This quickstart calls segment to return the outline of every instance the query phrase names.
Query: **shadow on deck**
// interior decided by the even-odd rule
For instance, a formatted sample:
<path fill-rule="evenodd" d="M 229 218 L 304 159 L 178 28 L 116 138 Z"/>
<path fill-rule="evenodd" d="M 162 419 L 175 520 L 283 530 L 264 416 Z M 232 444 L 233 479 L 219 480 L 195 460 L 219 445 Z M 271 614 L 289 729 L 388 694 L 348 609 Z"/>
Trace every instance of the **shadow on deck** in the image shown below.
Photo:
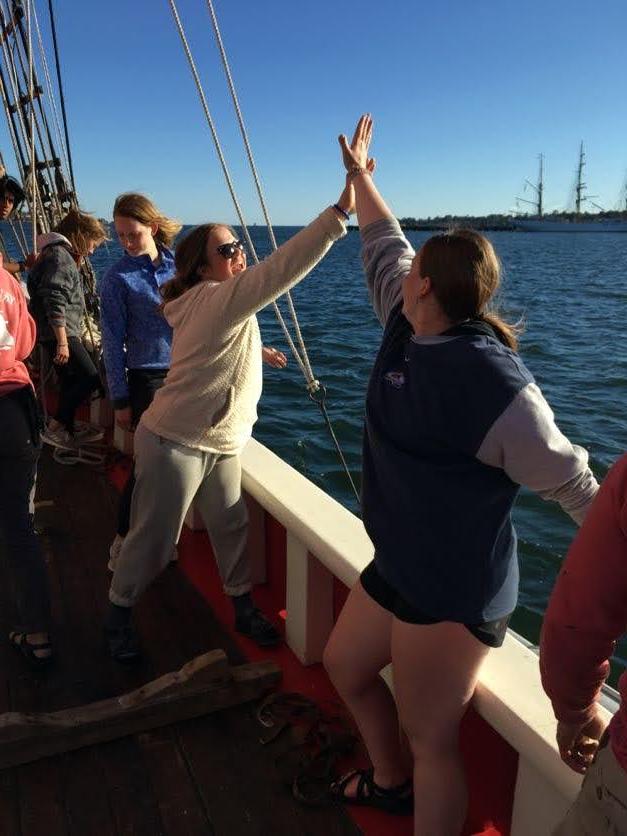
<path fill-rule="evenodd" d="M 200 718 L 0 771 L 0 835 L 7 836 L 196 836 L 202 834 L 234 836 L 356 836 L 360 832 L 342 809 L 309 809 L 298 805 L 284 788 L 274 764 L 274 753 L 261 746 L 253 704 L 223 710 Z M 234 665 L 245 661 L 242 653 L 218 622 L 200 595 L 173 564 L 151 587 L 136 608 L 136 619 L 146 656 L 140 665 L 127 669 L 110 660 L 101 633 L 110 576 L 106 568 L 108 548 L 115 531 L 117 495 L 106 474 L 82 466 L 66 467 L 54 463 L 47 448 L 41 458 L 37 495 L 37 525 L 44 530 L 43 540 L 50 576 L 54 626 L 55 667 L 45 675 L 31 672 L 22 658 L 3 640 L 16 620 L 10 581 L 0 549 L 0 711 L 53 711 L 111 697 L 132 690 L 148 680 L 177 669 L 194 656 L 214 648 L 223 648 Z"/>

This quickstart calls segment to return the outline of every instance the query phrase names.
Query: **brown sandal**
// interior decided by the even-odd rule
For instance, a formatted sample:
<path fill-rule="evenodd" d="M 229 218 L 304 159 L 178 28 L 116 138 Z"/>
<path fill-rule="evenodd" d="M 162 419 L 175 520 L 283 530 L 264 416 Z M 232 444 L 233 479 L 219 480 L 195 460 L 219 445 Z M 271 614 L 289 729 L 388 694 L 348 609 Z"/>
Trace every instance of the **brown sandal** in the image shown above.
<path fill-rule="evenodd" d="M 330 791 L 332 798 L 342 803 L 376 808 L 395 815 L 410 815 L 413 811 L 414 800 L 411 777 L 396 787 L 384 788 L 375 783 L 373 777 L 373 768 L 368 769 L 355 769 L 333 784 Z M 355 777 L 359 779 L 356 788 L 355 796 L 346 795 L 346 790 Z"/>

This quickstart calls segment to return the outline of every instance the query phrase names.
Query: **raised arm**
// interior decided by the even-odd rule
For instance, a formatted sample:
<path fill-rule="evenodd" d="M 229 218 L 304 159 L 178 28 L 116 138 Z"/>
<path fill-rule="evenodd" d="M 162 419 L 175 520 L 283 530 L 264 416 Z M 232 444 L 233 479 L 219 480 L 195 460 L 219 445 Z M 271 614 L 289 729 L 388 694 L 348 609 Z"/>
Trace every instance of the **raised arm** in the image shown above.
<path fill-rule="evenodd" d="M 343 213 L 349 214 L 352 208 L 351 188 L 345 188 L 338 202 L 341 212 L 333 206 L 327 209 L 311 223 L 282 245 L 264 261 L 247 269 L 235 278 L 221 283 L 218 287 L 213 288 L 208 304 L 220 306 L 225 328 L 237 325 L 256 313 L 304 278 L 319 262 L 337 239 L 345 235 L 346 218 Z"/>
<path fill-rule="evenodd" d="M 374 166 L 374 161 L 370 162 L 369 153 L 369 148 L 372 137 L 373 121 L 369 114 L 364 114 L 358 122 L 350 145 L 345 135 L 340 135 L 339 139 L 344 164 L 347 171 L 348 179 L 354 184 L 357 217 L 360 229 L 383 219 L 394 219 L 393 214 L 378 191 L 371 176 Z"/>
<path fill-rule="evenodd" d="M 372 178 L 375 162 L 368 157 L 373 125 L 371 116 L 367 114 L 360 117 L 350 145 L 345 135 L 340 135 L 339 140 L 348 181 L 354 185 L 356 209 L 363 244 L 362 257 L 369 294 L 376 314 L 384 326 L 390 313 L 400 300 L 403 277 L 409 272 L 415 252 L 405 237 L 396 219 L 380 194 Z"/>

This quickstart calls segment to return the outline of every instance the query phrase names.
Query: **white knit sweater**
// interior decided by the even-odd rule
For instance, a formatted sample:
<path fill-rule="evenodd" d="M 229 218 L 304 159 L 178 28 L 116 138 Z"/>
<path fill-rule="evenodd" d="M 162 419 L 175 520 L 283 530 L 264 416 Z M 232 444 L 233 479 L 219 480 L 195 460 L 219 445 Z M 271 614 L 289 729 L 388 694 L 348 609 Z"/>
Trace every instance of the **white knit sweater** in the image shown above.
<path fill-rule="evenodd" d="M 187 446 L 213 453 L 232 454 L 239 453 L 251 435 L 257 416 L 257 404 L 262 392 L 262 345 L 256 313 L 307 275 L 322 258 L 334 242 L 345 234 L 345 226 L 334 209 L 328 208 L 308 226 L 294 236 L 264 261 L 223 282 L 202 281 L 165 306 L 165 316 L 173 331 L 171 365 L 165 383 L 141 418 L 141 424 L 154 433 Z"/>

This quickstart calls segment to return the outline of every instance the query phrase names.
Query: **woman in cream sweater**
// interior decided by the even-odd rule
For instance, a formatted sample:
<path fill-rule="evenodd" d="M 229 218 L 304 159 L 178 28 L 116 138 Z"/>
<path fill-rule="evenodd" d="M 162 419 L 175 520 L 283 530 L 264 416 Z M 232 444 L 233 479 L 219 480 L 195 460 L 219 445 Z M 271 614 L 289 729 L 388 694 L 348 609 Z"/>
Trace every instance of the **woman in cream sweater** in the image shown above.
<path fill-rule="evenodd" d="M 247 268 L 244 247 L 229 226 L 209 223 L 194 230 L 176 247 L 175 277 L 162 288 L 164 316 L 173 329 L 171 365 L 166 381 L 141 419 L 135 435 L 135 467 L 136 481 L 131 510 L 131 527 L 118 558 L 109 593 L 110 606 L 106 629 L 112 657 L 128 662 L 140 655 L 131 617 L 132 608 L 143 591 L 169 561 L 186 514 L 194 500 L 207 526 L 225 591 L 234 603 L 236 630 L 262 645 L 273 645 L 280 639 L 276 630 L 254 605 L 251 596 L 250 567 L 246 556 L 247 514 L 241 491 L 240 453 L 252 433 L 262 389 L 262 347 L 256 313 L 304 278 L 315 267 L 336 240 L 345 235 L 345 226 L 353 206 L 353 189 L 347 185 L 337 202 L 260 264 Z"/>

